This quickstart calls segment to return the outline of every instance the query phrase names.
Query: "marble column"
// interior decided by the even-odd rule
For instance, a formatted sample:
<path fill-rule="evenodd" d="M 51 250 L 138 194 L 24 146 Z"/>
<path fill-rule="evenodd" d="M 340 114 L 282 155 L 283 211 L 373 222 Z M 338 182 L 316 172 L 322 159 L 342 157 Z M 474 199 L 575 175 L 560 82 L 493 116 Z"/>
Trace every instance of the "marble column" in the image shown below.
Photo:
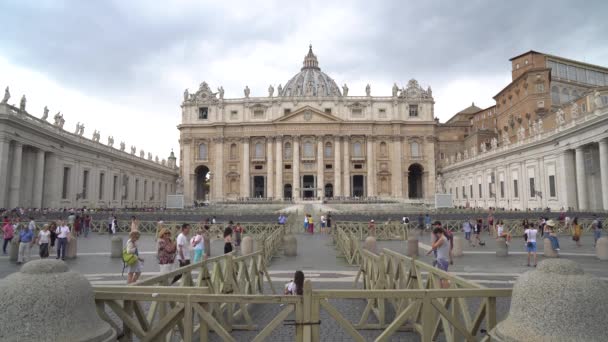
<path fill-rule="evenodd" d="M 267 137 L 267 149 L 266 158 L 267 174 L 266 185 L 267 189 L 266 198 L 274 198 L 274 190 L 273 192 L 274 184 L 274 179 L 273 174 L 274 176 L 273 153 L 273 145 L 274 145 L 272 137 Z"/>
<path fill-rule="evenodd" d="M 316 191 L 317 197 L 323 199 L 324 197 L 324 188 L 325 184 L 324 175 L 324 164 L 323 137 L 319 136 L 317 139 L 317 189 L 321 189 Z"/>
<path fill-rule="evenodd" d="M 283 199 L 283 149 L 282 151 L 283 144 L 281 136 L 277 136 L 275 140 L 276 146 L 276 161 L 275 165 L 276 167 L 275 192 L 275 198 L 279 199 Z"/>
<path fill-rule="evenodd" d="M 604 139 L 599 142 L 599 153 L 600 165 L 601 187 L 602 191 L 603 210 L 608 210 L 608 139 Z"/>
<path fill-rule="evenodd" d="M 11 178 L 9 184 L 9 208 L 15 208 L 19 206 L 20 192 L 21 175 L 22 157 L 23 147 L 22 143 L 15 141 L 14 144 L 12 165 L 12 169 Z"/>
<path fill-rule="evenodd" d="M 10 140 L 6 137 L 0 137 L 0 208 L 7 208 L 8 196 L 8 172 L 9 162 Z"/>
<path fill-rule="evenodd" d="M 576 179 L 577 190 L 578 206 L 578 210 L 587 210 L 587 194 L 585 174 L 584 148 L 585 147 L 580 146 L 575 149 Z"/>
<path fill-rule="evenodd" d="M 333 196 L 336 197 L 342 196 L 341 187 L 342 182 L 341 167 L 341 160 L 340 156 L 341 146 L 340 137 L 336 135 L 334 142 L 334 182 L 333 186 L 334 188 L 334 192 Z"/>
<path fill-rule="evenodd" d="M 344 187 L 343 196 L 347 197 L 351 197 L 351 190 L 350 186 L 351 182 L 350 173 L 350 136 L 345 136 L 343 141 L 344 151 L 344 156 L 343 163 L 344 161 L 343 179 L 342 177 Z"/>
<path fill-rule="evenodd" d="M 368 135 L 366 144 L 367 150 L 367 155 L 366 153 L 367 161 L 367 177 L 366 196 L 368 197 L 376 195 L 375 186 L 375 164 L 374 145 L 374 141 L 373 137 L 369 136 Z"/>
<path fill-rule="evenodd" d="M 43 197 L 44 179 L 45 157 L 45 151 L 41 150 L 38 150 L 36 156 L 35 173 L 33 191 L 33 206 L 39 208 L 43 207 L 42 203 Z"/>
<path fill-rule="evenodd" d="M 223 200 L 224 196 L 224 187 L 223 183 L 224 177 L 223 165 L 224 157 L 224 139 L 220 137 L 213 139 L 215 146 L 215 154 L 216 154 L 214 162 L 215 164 L 215 174 L 213 178 L 214 180 L 213 182 L 215 186 L 215 196 L 214 200 L 219 201 Z"/>
<path fill-rule="evenodd" d="M 293 142 L 293 163 L 292 167 L 293 173 L 293 180 L 292 191 L 294 199 L 301 199 L 300 179 L 300 175 L 299 168 L 300 164 L 299 141 L 299 137 L 294 135 Z"/>
<path fill-rule="evenodd" d="M 402 160 L 402 140 L 400 136 L 394 136 L 392 142 L 393 147 L 392 168 L 392 193 L 393 197 L 398 198 L 403 198 L 403 187 L 402 183 L 403 179 Z"/>
<path fill-rule="evenodd" d="M 249 172 L 250 164 L 250 157 L 249 138 L 247 137 L 242 139 L 243 145 L 242 171 L 241 178 L 241 187 L 240 191 L 241 197 L 247 198 L 250 197 L 250 170 Z"/>

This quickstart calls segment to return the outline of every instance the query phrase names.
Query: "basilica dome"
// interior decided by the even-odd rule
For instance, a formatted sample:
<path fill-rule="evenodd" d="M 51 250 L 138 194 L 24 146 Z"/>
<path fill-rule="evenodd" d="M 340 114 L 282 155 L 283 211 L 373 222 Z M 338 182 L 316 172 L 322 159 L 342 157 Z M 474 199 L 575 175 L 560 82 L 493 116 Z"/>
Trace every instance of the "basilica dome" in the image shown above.
<path fill-rule="evenodd" d="M 317 58 L 312 51 L 312 46 L 309 46 L 309 50 L 304 59 L 303 66 L 300 72 L 294 76 L 286 83 L 285 87 L 279 90 L 279 96 L 341 96 L 340 90 L 335 81 L 325 73 L 323 73 L 319 67 Z"/>

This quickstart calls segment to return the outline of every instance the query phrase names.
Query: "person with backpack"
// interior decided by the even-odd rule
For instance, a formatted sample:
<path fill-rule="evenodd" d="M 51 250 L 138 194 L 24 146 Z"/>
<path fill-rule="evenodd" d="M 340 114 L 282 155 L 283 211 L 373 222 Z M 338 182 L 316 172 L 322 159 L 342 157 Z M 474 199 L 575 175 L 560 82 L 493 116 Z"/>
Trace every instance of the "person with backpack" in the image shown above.
<path fill-rule="evenodd" d="M 130 284 L 136 282 L 140 276 L 142 271 L 142 264 L 144 260 L 139 257 L 137 243 L 140 237 L 140 233 L 137 231 L 133 231 L 129 233 L 129 239 L 126 246 L 125 251 L 128 256 L 126 256 L 126 261 L 123 253 L 123 261 L 127 262 L 128 272 L 128 277 L 127 284 Z"/>

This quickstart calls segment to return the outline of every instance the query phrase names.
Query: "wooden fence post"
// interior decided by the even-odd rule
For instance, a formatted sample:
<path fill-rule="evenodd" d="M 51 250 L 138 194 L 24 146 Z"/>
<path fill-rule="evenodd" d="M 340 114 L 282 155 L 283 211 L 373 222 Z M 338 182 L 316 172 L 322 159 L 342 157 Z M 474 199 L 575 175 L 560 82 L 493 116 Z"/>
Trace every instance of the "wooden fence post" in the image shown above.
<path fill-rule="evenodd" d="M 312 319 L 311 321 L 312 315 L 312 287 L 310 279 L 306 279 L 304 283 L 303 294 L 303 320 L 301 324 L 303 327 L 303 341 L 306 342 L 312 341 L 312 325 L 311 327 Z"/>

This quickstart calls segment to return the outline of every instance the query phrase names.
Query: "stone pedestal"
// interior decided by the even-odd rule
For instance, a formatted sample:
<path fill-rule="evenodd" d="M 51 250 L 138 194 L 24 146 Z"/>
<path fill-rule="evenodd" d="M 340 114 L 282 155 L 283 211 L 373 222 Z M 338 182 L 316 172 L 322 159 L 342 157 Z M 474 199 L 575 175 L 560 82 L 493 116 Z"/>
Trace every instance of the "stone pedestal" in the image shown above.
<path fill-rule="evenodd" d="M 18 235 L 14 237 L 13 238 L 9 245 L 9 261 L 14 262 L 16 262 L 18 259 L 18 255 L 19 243 L 17 242 L 18 240 Z"/>
<path fill-rule="evenodd" d="M 458 236 L 454 236 L 453 241 L 453 256 L 456 257 L 460 257 L 464 255 L 464 240 L 462 237 Z"/>
<path fill-rule="evenodd" d="M 606 341 L 605 329 L 608 324 L 608 284 L 599 278 L 584 273 L 580 265 L 570 260 L 562 259 L 551 259 L 540 262 L 536 270 L 527 272 L 520 276 L 514 285 L 509 313 L 506 319 L 498 324 L 490 333 L 491 341 L 554 341 L 558 342 L 581 341 Z M 549 290 L 557 286 L 559 291 Z"/>
<path fill-rule="evenodd" d="M 121 258 L 122 256 L 123 245 L 123 241 L 122 237 L 116 236 L 115 236 L 111 238 L 111 246 L 110 257 L 113 258 Z"/>
<path fill-rule="evenodd" d="M 85 277 L 78 273 L 70 271 L 64 261 L 46 259 L 30 261 L 23 266 L 20 271 L 9 275 L 0 281 L 0 311 L 6 319 L 0 320 L 0 340 L 9 342 L 26 341 L 61 341 L 98 342 L 116 341 L 116 333 L 109 324 L 99 318 L 96 310 L 93 290 L 89 282 Z M 26 321 L 27 328 L 23 328 Z"/>
<path fill-rule="evenodd" d="M 364 248 L 373 253 L 376 253 L 377 247 L 377 242 L 375 237 L 373 236 L 369 236 L 365 239 L 364 244 Z"/>
<path fill-rule="evenodd" d="M 554 258 L 558 257 L 558 253 L 552 247 L 550 239 L 546 238 L 544 238 L 543 241 L 544 246 L 543 251 L 543 255 L 548 258 Z"/>
<path fill-rule="evenodd" d="M 252 237 L 250 236 L 245 236 L 242 240 L 240 245 L 241 251 L 241 255 L 245 255 L 253 253 L 254 249 L 254 242 Z"/>
<path fill-rule="evenodd" d="M 602 237 L 596 241 L 596 255 L 598 259 L 604 261 L 608 260 L 608 238 L 606 237 Z"/>
<path fill-rule="evenodd" d="M 75 259 L 77 256 L 77 240 L 75 236 L 72 236 L 68 241 L 66 249 L 66 258 L 69 259 Z"/>
<path fill-rule="evenodd" d="M 409 257 L 418 257 L 419 255 L 419 243 L 418 239 L 414 238 L 409 238 L 407 241 L 407 246 L 406 255 Z"/>
<path fill-rule="evenodd" d="M 504 257 L 508 256 L 508 246 L 505 239 L 503 238 L 497 238 L 496 241 L 496 256 L 499 257 Z"/>
<path fill-rule="evenodd" d="M 296 256 L 297 254 L 297 241 L 296 237 L 292 234 L 289 234 L 285 236 L 283 240 L 284 244 L 284 255 L 287 256 Z"/>

